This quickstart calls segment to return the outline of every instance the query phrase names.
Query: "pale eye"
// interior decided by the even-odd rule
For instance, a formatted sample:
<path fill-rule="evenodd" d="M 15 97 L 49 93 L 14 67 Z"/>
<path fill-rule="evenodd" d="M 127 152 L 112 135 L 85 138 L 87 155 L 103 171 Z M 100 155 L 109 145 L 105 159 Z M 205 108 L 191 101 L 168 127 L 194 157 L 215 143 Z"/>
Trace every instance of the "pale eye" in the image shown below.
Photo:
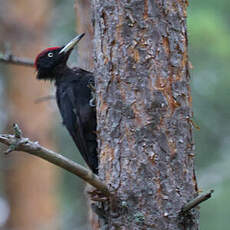
<path fill-rule="evenodd" d="M 53 53 L 51 52 L 49 52 L 48 55 L 48 57 L 53 57 Z"/>

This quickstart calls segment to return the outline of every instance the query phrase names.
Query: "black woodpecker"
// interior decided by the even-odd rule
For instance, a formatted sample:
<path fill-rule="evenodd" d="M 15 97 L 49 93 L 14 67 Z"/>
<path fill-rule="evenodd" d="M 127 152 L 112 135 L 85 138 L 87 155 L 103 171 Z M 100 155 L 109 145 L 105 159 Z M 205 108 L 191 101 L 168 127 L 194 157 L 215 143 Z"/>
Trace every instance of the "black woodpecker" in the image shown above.
<path fill-rule="evenodd" d="M 73 39 L 66 45 L 62 47 L 53 47 L 43 50 L 37 57 L 35 61 L 35 65 L 37 72 L 37 79 L 54 81 L 56 88 L 56 99 L 58 107 L 62 117 L 64 126 L 66 127 L 72 137 L 82 156 L 91 170 L 97 174 L 98 170 L 97 144 L 96 135 L 96 113 L 94 103 L 94 78 L 93 73 L 87 71 L 76 67 L 72 68 L 68 67 L 67 60 L 76 44 L 77 44 L 84 35 L 83 33 Z"/>

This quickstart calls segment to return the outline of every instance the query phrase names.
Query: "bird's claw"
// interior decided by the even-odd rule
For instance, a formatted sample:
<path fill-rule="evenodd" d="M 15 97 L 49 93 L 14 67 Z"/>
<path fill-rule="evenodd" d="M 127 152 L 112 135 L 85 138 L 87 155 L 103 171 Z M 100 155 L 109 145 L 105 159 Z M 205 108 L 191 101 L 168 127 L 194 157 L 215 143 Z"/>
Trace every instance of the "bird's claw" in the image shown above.
<path fill-rule="evenodd" d="M 91 91 L 91 95 L 92 97 L 89 102 L 89 104 L 91 107 L 95 107 L 96 105 L 96 97 L 95 92 Z"/>

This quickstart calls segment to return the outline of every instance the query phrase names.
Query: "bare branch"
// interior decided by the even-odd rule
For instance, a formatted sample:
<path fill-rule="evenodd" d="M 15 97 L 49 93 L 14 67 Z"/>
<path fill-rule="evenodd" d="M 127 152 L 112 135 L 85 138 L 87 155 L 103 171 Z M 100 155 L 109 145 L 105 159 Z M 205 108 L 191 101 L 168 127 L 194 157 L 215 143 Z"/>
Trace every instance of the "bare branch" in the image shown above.
<path fill-rule="evenodd" d="M 0 62 L 2 62 L 8 64 L 12 64 L 21 65 L 29 67 L 34 67 L 34 62 L 30 59 L 22 57 L 20 57 L 13 55 L 10 53 L 4 53 L 6 54 L 0 53 Z"/>
<path fill-rule="evenodd" d="M 201 203 L 205 201 L 210 198 L 211 198 L 211 196 L 214 191 L 215 190 L 210 190 L 210 192 L 203 194 L 200 195 L 195 198 L 191 201 L 186 204 L 182 209 L 182 212 L 184 212 L 188 211 L 197 206 Z"/>
<path fill-rule="evenodd" d="M 17 133 L 19 129 L 18 125 L 14 125 L 14 129 L 17 130 L 14 135 L 4 134 L 0 134 L 0 143 L 2 143 L 10 147 L 8 149 L 5 153 L 9 153 L 13 151 L 23 151 L 36 156 L 44 159 L 68 171 L 73 174 L 78 176 L 93 186 L 104 194 L 105 195 L 109 197 L 110 193 L 106 185 L 94 174 L 91 171 L 77 163 L 67 158 L 62 155 L 57 153 L 42 146 L 37 142 L 33 142 L 31 141 L 27 138 L 21 136 Z"/>

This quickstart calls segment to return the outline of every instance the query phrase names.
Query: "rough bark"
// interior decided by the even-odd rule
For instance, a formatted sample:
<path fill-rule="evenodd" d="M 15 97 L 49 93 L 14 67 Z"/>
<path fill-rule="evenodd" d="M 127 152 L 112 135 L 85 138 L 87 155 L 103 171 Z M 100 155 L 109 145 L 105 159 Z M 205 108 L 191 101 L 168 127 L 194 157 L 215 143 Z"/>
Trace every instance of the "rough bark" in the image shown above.
<path fill-rule="evenodd" d="M 56 186 L 56 172 L 55 168 L 46 162 L 23 153 L 11 154 L 2 160 L 7 167 L 5 174 L 5 183 L 6 193 L 10 206 L 10 217 L 8 223 L 8 229 L 26 230 L 39 229 L 44 225 L 51 229 L 57 229 L 53 224 L 53 220 L 57 214 L 56 210 L 57 202 L 54 193 Z M 49 83 L 45 84 L 37 81 L 34 69 L 13 66 L 9 66 L 9 73 L 7 93 L 9 98 L 8 105 L 9 123 L 18 122 L 24 130 L 24 134 L 37 140 L 44 145 L 53 149 L 54 147 L 52 139 L 52 114 L 49 103 L 45 103 L 35 104 L 34 101 L 39 97 L 49 95 Z M 44 38 L 47 22 L 47 15 L 50 11 L 50 1 L 45 0 L 39 1 L 32 1 L 24 0 L 14 1 L 10 0 L 1 5 L 1 10 L 0 23 L 4 26 L 0 27 L 6 41 L 12 45 L 12 51 L 19 56 L 24 56 L 34 58 L 37 53 L 46 46 L 42 41 Z"/>
<path fill-rule="evenodd" d="M 98 138 L 100 157 L 100 166 L 99 175 L 108 185 L 114 193 L 116 198 L 103 205 L 105 214 L 100 223 L 102 229 L 165 229 L 169 230 L 184 229 L 198 229 L 198 212 L 195 208 L 186 215 L 181 215 L 182 206 L 197 195 L 197 189 L 194 171 L 194 146 L 192 136 L 191 118 L 192 118 L 189 78 L 187 46 L 186 9 L 188 4 L 186 0 L 177 1 L 173 0 L 146 0 L 106 1 L 94 0 L 95 30 L 96 85 L 97 95 Z"/>

